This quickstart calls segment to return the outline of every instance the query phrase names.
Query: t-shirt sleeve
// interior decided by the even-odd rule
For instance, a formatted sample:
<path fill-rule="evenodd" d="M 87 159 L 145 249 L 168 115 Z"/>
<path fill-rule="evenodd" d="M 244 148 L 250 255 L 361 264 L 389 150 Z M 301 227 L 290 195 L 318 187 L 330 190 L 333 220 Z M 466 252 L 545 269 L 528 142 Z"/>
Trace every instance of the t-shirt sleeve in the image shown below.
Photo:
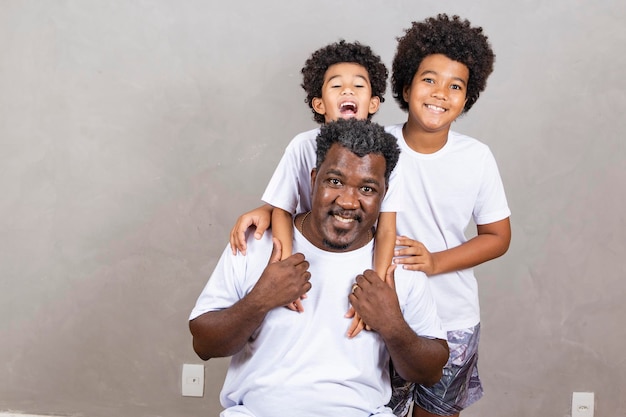
<path fill-rule="evenodd" d="M 502 220 L 510 216 L 511 212 L 508 205 L 502 180 L 494 157 L 490 150 L 487 150 L 484 159 L 482 180 L 473 213 L 474 222 L 478 225 L 487 224 Z"/>
<path fill-rule="evenodd" d="M 408 287 L 406 299 L 401 301 L 404 318 L 417 335 L 430 338 L 447 339 L 447 335 L 438 316 L 435 300 L 431 292 L 427 276 L 421 272 L 396 269 L 396 284 L 403 285 Z"/>
<path fill-rule="evenodd" d="M 233 255 L 229 245 L 226 246 L 206 285 L 198 298 L 189 318 L 191 320 L 207 312 L 223 310 L 230 307 L 240 300 L 251 291 L 266 267 L 272 250 L 272 238 L 271 233 L 265 233 L 260 240 L 256 240 L 251 232 L 247 235 L 248 251 L 246 256 L 239 254 Z"/>
<path fill-rule="evenodd" d="M 264 202 L 293 214 L 300 208 L 304 210 L 310 210 L 311 187 L 310 182 L 310 173 L 315 164 L 316 148 L 315 138 L 319 129 L 302 133 L 295 137 L 288 145 L 262 196 Z"/>
<path fill-rule="evenodd" d="M 239 264 L 243 261 L 245 261 L 245 257 L 239 254 L 235 256 L 232 253 L 229 246 L 227 246 L 221 256 L 212 274 L 200 295 L 190 315 L 189 321 L 201 315 L 210 311 L 216 311 L 228 308 L 234 304 L 243 297 L 235 279 L 237 275 L 237 270 L 241 268 Z"/>
<path fill-rule="evenodd" d="M 405 194 L 401 192 L 404 188 L 405 176 L 400 173 L 400 165 L 397 165 L 395 169 L 390 173 L 389 186 L 382 203 L 381 208 L 381 212 L 400 212 L 406 210 Z"/>

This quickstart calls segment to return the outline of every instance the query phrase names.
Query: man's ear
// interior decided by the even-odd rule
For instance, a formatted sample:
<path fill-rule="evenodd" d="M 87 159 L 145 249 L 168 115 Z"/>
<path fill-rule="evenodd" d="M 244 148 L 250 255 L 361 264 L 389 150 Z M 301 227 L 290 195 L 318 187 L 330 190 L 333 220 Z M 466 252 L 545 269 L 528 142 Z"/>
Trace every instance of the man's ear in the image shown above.
<path fill-rule="evenodd" d="M 368 112 L 372 115 L 376 113 L 378 110 L 380 106 L 380 97 L 376 96 L 372 96 L 370 100 Z"/>
<path fill-rule="evenodd" d="M 325 112 L 325 107 L 322 99 L 317 97 L 314 97 L 311 102 L 313 110 L 317 113 L 321 115 L 325 115 L 326 111 Z"/>

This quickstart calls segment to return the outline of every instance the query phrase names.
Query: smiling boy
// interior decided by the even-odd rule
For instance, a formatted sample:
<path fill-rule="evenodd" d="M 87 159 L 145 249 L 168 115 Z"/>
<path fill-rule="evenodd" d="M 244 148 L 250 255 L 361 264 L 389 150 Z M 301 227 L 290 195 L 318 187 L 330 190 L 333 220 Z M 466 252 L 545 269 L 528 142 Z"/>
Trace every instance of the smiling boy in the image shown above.
<path fill-rule="evenodd" d="M 495 56 L 481 27 L 472 27 L 469 21 L 442 14 L 413 24 L 398 41 L 392 72 L 392 86 L 394 97 L 408 116 L 405 123 L 386 127 L 395 136 L 402 151 L 396 174 L 412 181 L 404 181 L 407 210 L 397 214 L 398 239 L 394 262 L 405 269 L 426 272 L 437 303 L 438 312 L 447 331 L 450 356 L 441 381 L 432 387 L 407 385 L 399 378 L 394 378 L 394 392 L 391 405 L 398 416 L 405 416 L 412 398 L 415 402 L 413 417 L 458 416 L 462 410 L 481 398 L 483 392 L 477 369 L 480 317 L 477 281 L 472 267 L 502 255 L 508 250 L 511 236 L 509 218 L 510 212 L 495 159 L 487 146 L 475 139 L 450 130 L 452 123 L 472 107 L 485 87 L 487 79 L 492 71 Z M 465 230 L 472 220 L 476 225 L 477 236 L 467 240 Z"/>

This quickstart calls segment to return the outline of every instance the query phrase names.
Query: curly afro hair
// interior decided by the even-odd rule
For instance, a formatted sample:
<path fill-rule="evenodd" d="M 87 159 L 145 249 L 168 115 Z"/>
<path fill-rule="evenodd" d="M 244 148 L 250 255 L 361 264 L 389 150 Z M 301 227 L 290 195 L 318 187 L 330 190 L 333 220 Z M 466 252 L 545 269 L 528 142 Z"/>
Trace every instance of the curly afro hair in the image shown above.
<path fill-rule="evenodd" d="M 348 119 L 339 119 L 322 126 L 316 140 L 316 168 L 318 171 L 333 144 L 337 143 L 339 145 L 346 148 L 361 158 L 370 154 L 378 154 L 384 157 L 386 162 L 385 179 L 386 184 L 388 184 L 389 178 L 398 161 L 400 153 L 400 149 L 394 136 L 386 131 L 381 125 L 372 122 L 368 120 L 360 120 L 353 118 Z"/>
<path fill-rule="evenodd" d="M 330 66 L 340 63 L 355 63 L 361 65 L 367 70 L 370 80 L 372 91 L 372 96 L 378 96 L 381 103 L 384 102 L 384 95 L 386 88 L 386 83 L 388 75 L 388 71 L 386 67 L 382 62 L 379 56 L 374 54 L 370 47 L 361 44 L 357 42 L 349 43 L 344 40 L 330 44 L 314 52 L 305 63 L 301 71 L 303 78 L 302 87 L 305 91 L 307 95 L 305 101 L 313 111 L 315 121 L 321 124 L 325 122 L 324 116 L 317 113 L 313 110 L 312 101 L 315 97 L 321 97 L 325 73 Z"/>
<path fill-rule="evenodd" d="M 436 17 L 431 17 L 422 22 L 413 22 L 412 27 L 406 30 L 406 34 L 398 39 L 397 51 L 392 64 L 392 77 L 391 81 L 393 96 L 404 111 L 408 110 L 409 106 L 403 97 L 403 91 L 406 86 L 410 86 L 422 60 L 429 55 L 442 54 L 453 60 L 464 64 L 469 70 L 469 80 L 467 90 L 467 101 L 464 107 L 463 113 L 467 112 L 477 100 L 481 92 L 485 89 L 488 77 L 493 70 L 495 56 L 487 37 L 483 32 L 482 27 L 471 27 L 469 20 L 462 20 L 459 16 L 455 15 L 450 18 L 445 14 L 440 14 Z"/>

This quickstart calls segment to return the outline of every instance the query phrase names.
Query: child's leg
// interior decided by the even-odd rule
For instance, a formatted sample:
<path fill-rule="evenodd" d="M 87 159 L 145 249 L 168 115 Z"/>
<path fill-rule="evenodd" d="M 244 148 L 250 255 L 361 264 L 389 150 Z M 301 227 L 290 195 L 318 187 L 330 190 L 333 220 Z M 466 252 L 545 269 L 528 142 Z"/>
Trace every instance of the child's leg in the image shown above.
<path fill-rule="evenodd" d="M 480 337 L 480 323 L 472 328 L 449 331 L 447 336 L 450 353 L 449 359 L 443 370 L 443 377 L 438 383 L 431 387 L 425 387 L 421 385 L 416 385 L 414 399 L 415 403 L 412 417 L 435 416 L 458 416 L 461 411 L 480 399 L 484 395 L 477 368 L 478 354 L 478 345 Z"/>

